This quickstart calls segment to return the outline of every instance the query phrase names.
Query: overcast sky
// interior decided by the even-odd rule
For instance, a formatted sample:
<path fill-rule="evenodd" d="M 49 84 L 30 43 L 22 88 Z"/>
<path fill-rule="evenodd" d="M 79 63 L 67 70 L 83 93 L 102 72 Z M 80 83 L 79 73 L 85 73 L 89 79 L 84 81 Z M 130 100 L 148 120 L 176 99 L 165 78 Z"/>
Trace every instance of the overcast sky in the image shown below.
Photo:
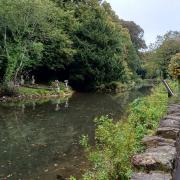
<path fill-rule="evenodd" d="M 155 41 L 157 35 L 162 35 L 166 33 L 167 31 L 171 30 L 175 30 L 180 31 L 180 0 L 107 0 L 115 11 L 119 17 L 125 20 L 131 20 L 140 25 L 144 30 L 145 31 L 144 38 L 145 39 L 147 44 L 148 44 Z"/>

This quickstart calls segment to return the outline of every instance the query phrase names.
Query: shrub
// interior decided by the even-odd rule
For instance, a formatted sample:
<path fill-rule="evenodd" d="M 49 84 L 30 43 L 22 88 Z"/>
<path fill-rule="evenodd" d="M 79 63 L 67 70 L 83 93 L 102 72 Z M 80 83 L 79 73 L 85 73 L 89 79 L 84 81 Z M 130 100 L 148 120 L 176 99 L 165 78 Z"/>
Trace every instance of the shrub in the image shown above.
<path fill-rule="evenodd" d="M 169 71 L 172 76 L 177 79 L 180 79 L 180 53 L 178 53 L 172 57 L 169 65 Z"/>
<path fill-rule="evenodd" d="M 138 152 L 143 151 L 144 147 L 141 143 L 143 137 L 148 134 L 152 134 L 157 127 L 159 123 L 160 118 L 166 113 L 167 108 L 168 98 L 163 86 L 162 85 L 159 87 L 154 89 L 151 95 L 146 97 L 140 98 L 135 100 L 130 106 L 128 119 L 126 121 L 122 121 L 115 123 L 110 119 L 106 116 L 100 118 L 95 120 L 97 126 L 95 135 L 96 143 L 95 147 L 89 146 L 87 142 L 87 137 L 83 136 L 81 143 L 85 148 L 89 158 L 93 165 L 92 170 L 85 173 L 83 177 L 84 180 L 94 179 L 97 180 L 105 180 L 128 179 L 131 175 L 132 169 L 131 162 L 131 158 L 134 154 Z"/>
<path fill-rule="evenodd" d="M 18 88 L 17 90 L 17 86 L 16 88 L 13 84 L 2 84 L 0 87 L 0 97 L 4 96 L 8 96 L 12 97 L 13 96 L 17 96 L 19 93 Z"/>
<path fill-rule="evenodd" d="M 123 83 L 116 81 L 118 82 L 114 81 L 106 84 L 103 84 L 98 87 L 97 88 L 98 91 L 103 92 L 110 93 L 114 93 L 123 92 L 129 88 L 130 87 L 126 84 L 123 84 Z"/>
<path fill-rule="evenodd" d="M 180 92 L 180 53 L 178 53 L 172 57 L 169 65 L 169 69 L 171 76 L 175 77 L 174 78 L 178 80 L 179 90 Z"/>

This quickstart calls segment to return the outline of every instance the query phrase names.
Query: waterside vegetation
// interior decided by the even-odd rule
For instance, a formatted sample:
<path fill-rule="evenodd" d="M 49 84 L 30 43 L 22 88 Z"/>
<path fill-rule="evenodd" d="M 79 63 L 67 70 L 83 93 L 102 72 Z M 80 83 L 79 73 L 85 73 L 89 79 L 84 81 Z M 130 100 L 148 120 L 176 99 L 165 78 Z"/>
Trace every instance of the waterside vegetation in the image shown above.
<path fill-rule="evenodd" d="M 142 28 L 134 22 L 120 19 L 111 8 L 110 4 L 105 1 L 99 0 L 22 0 L 0 0 L 0 101 L 28 99 L 31 104 L 31 99 L 72 95 L 73 89 L 77 91 L 98 91 L 108 93 L 116 93 L 123 92 L 142 82 L 142 79 L 153 79 L 158 80 L 169 78 L 178 81 L 171 84 L 173 90 L 177 89 L 178 82 L 180 87 L 180 31 L 169 31 L 163 36 L 158 36 L 156 43 L 151 45 L 147 51 L 144 51 L 146 45 L 143 38 L 144 32 Z M 164 87 L 160 84 L 152 90 L 151 96 L 136 99 L 129 107 L 127 119 L 117 122 L 115 122 L 107 116 L 95 119 L 96 128 L 95 135 L 95 146 L 90 146 L 88 142 L 88 137 L 83 136 L 80 143 L 84 146 L 88 157 L 92 163 L 92 167 L 83 175 L 82 179 L 87 180 L 110 180 L 129 179 L 133 169 L 131 162 L 131 157 L 135 154 L 144 150 L 144 146 L 140 142 L 145 135 L 153 134 L 158 125 L 160 119 L 166 114 L 168 102 L 168 97 Z M 30 83 L 30 77 L 36 77 L 36 83 L 24 84 L 22 76 Z M 57 82 L 66 82 L 67 79 L 72 89 L 61 83 L 57 86 Z M 179 96 L 170 101 L 179 101 Z M 43 84 L 41 87 L 37 84 Z M 58 109 L 59 103 L 56 104 Z"/>
<path fill-rule="evenodd" d="M 84 174 L 82 179 L 86 180 L 95 179 L 99 180 L 120 179 L 129 179 L 131 175 L 133 168 L 131 161 L 132 156 L 137 153 L 143 151 L 144 147 L 141 142 L 142 138 L 146 135 L 153 135 L 158 126 L 160 120 L 166 113 L 168 105 L 168 98 L 167 93 L 165 89 L 162 84 L 152 90 L 152 94 L 146 97 L 141 98 L 137 99 L 130 105 L 128 118 L 126 120 L 115 123 L 114 124 L 113 120 L 105 116 L 94 120 L 97 126 L 95 134 L 96 143 L 95 147 L 91 147 L 88 143 L 88 137 L 83 136 L 80 143 L 84 146 L 89 159 L 92 163 L 92 168 Z M 171 83 L 173 90 L 177 90 L 177 83 Z"/>

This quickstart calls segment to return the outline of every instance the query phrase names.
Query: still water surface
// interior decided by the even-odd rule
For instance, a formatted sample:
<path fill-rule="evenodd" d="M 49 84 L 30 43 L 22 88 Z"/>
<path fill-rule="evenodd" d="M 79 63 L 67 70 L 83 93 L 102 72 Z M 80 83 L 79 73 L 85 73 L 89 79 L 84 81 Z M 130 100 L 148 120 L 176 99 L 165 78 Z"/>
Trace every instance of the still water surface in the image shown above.
<path fill-rule="evenodd" d="M 118 121 L 123 116 L 128 104 L 138 97 L 146 95 L 150 92 L 150 88 L 142 88 L 130 92 L 114 95 L 92 94 L 86 94 L 76 93 L 71 98 L 63 100 L 59 99 L 54 99 L 43 101 L 35 101 L 21 102 L 14 104 L 10 103 L 0 104 L 0 179 L 25 180 L 35 179 L 50 180 L 67 178 L 71 175 L 80 176 L 88 165 L 87 161 L 83 152 L 79 145 L 79 137 L 83 134 L 87 134 L 90 138 L 91 143 L 93 143 L 94 133 L 94 128 L 93 118 L 103 115 L 108 115 Z"/>

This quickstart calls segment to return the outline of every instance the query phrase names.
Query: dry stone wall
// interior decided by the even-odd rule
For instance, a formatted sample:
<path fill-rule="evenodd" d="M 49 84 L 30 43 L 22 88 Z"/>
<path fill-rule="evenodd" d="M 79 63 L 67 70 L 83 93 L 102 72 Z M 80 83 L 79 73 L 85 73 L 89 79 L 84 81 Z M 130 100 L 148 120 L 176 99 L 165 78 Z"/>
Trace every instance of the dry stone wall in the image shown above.
<path fill-rule="evenodd" d="M 180 170 L 179 172 L 180 166 L 180 142 L 179 138 L 180 130 L 180 104 L 170 104 L 168 110 L 168 115 L 160 121 L 160 124 L 155 136 L 148 136 L 143 138 L 142 142 L 146 147 L 146 149 L 144 153 L 138 154 L 133 156 L 132 161 L 133 164 L 137 171 L 137 172 L 133 173 L 131 180 L 172 180 L 172 179 L 176 180 L 180 180 Z M 179 146 L 179 151 L 178 149 Z M 179 178 L 178 176 L 179 173 Z"/>

